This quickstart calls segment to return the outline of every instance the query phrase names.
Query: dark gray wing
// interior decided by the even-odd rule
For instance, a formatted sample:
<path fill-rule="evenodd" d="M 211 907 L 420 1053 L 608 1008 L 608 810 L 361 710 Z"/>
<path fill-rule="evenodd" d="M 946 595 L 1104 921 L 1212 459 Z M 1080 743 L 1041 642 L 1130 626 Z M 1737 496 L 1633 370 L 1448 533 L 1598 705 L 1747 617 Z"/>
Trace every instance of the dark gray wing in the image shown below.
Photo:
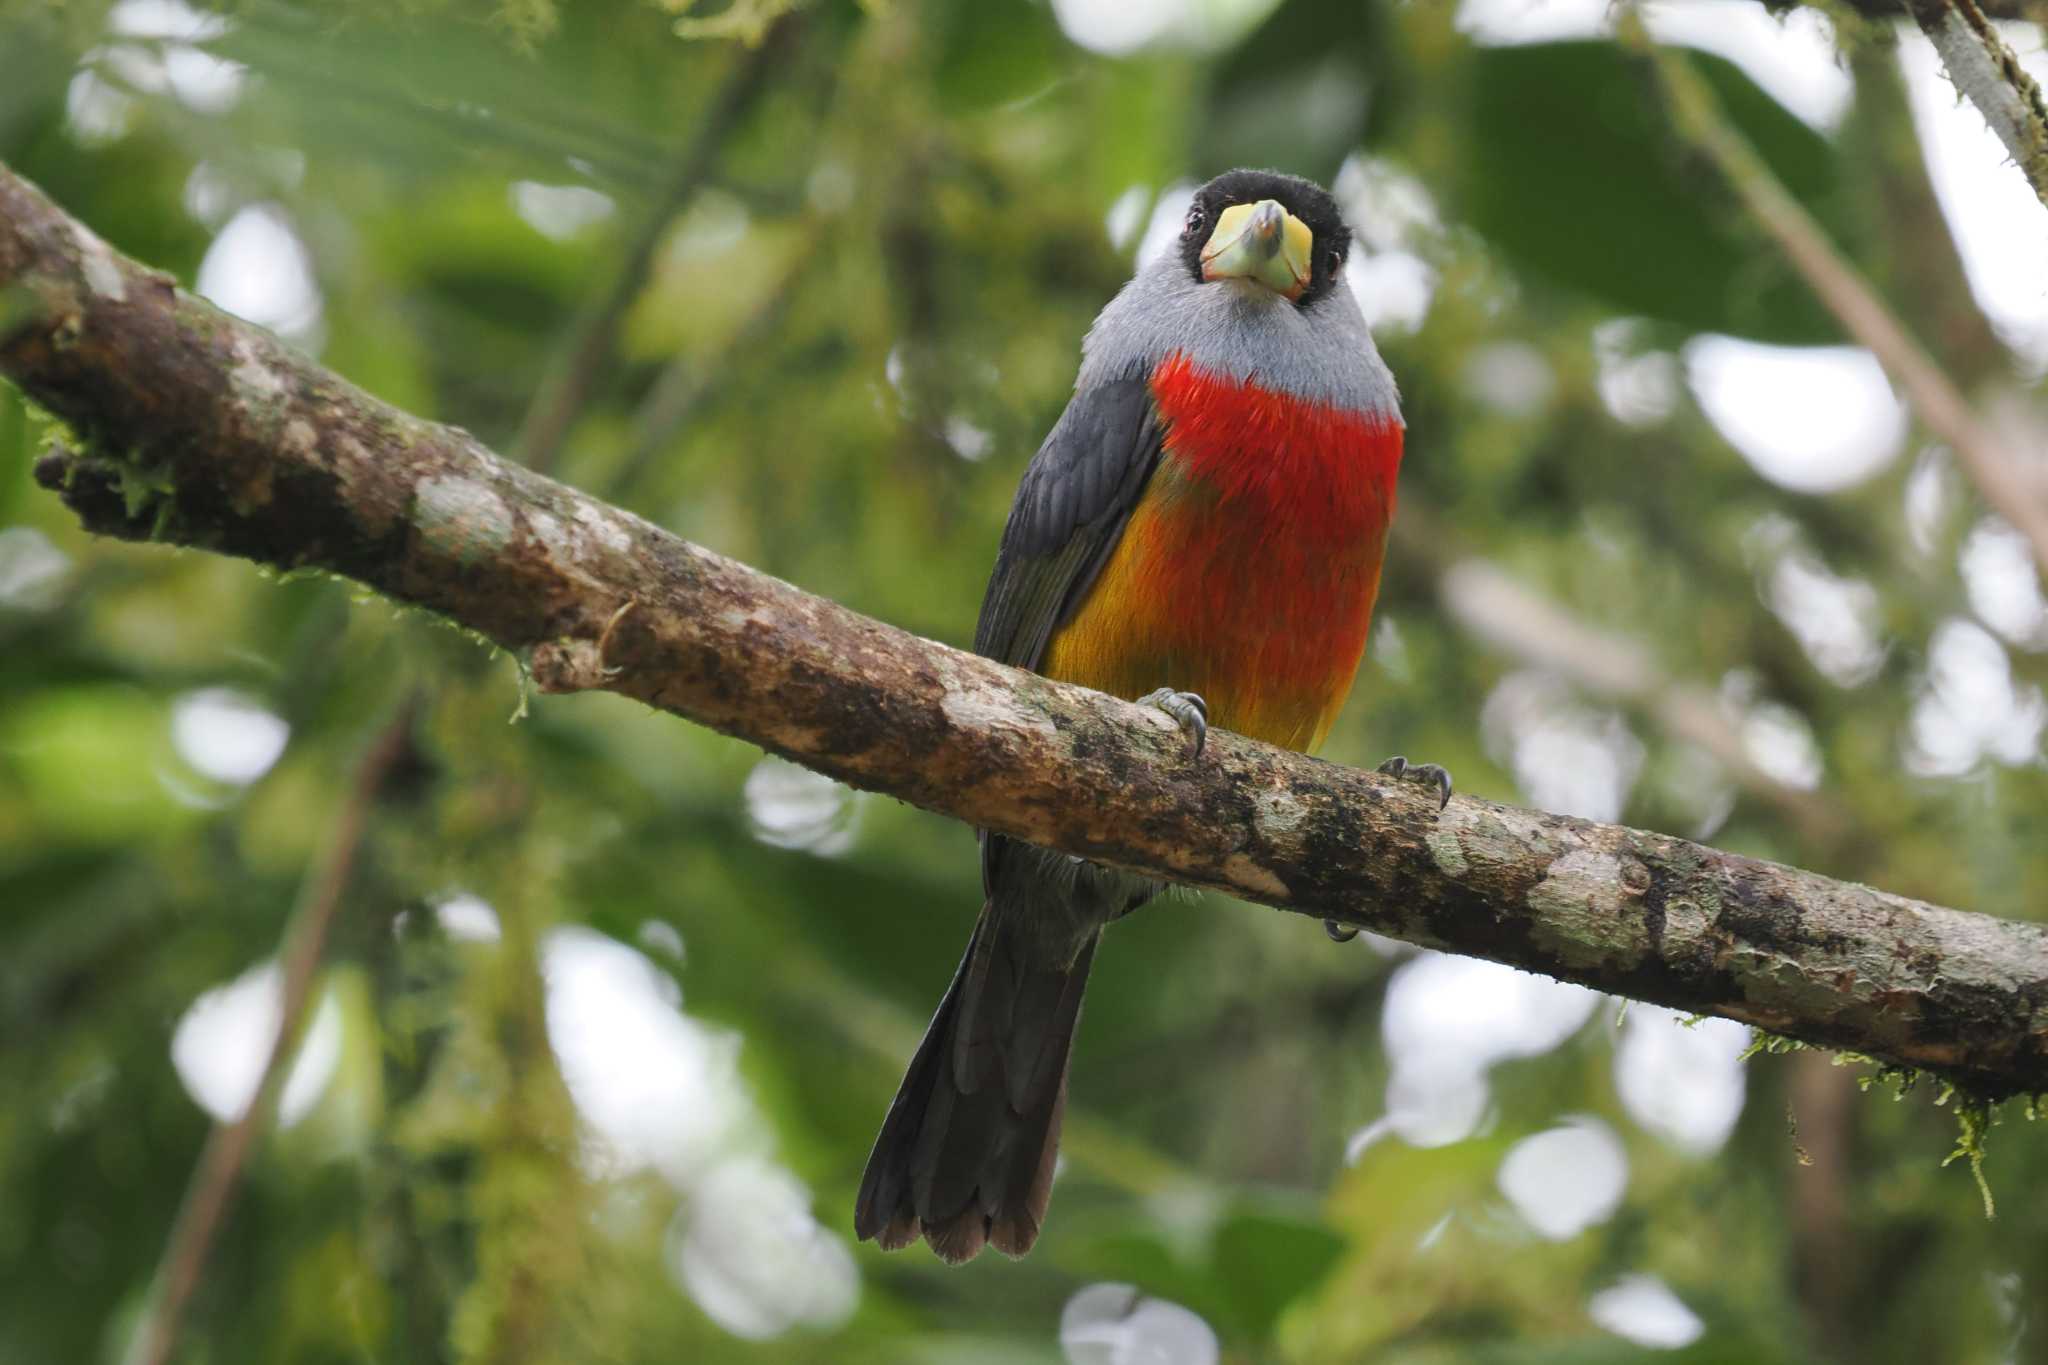
<path fill-rule="evenodd" d="M 1024 472 L 1005 530 L 977 624 L 975 651 L 1006 664 L 1037 669 L 1051 633 L 1075 610 L 1112 552 L 1161 454 L 1163 433 L 1144 375 L 1097 386 L 1075 395 Z"/>

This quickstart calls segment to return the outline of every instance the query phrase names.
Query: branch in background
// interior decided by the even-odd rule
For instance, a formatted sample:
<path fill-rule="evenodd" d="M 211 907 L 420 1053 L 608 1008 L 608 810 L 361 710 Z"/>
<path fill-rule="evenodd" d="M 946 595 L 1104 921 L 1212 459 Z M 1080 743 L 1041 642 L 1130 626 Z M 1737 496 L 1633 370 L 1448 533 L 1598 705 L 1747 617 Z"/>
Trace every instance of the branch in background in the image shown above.
<path fill-rule="evenodd" d="M 1711 689 L 1671 678 L 1639 643 L 1595 628 L 1529 590 L 1486 560 L 1471 557 L 1451 565 L 1440 578 L 1440 595 L 1451 616 L 1476 637 L 1507 654 L 1570 679 L 1593 693 L 1640 708 L 1674 737 L 1706 751 L 1742 787 L 1771 801 L 1798 824 L 1803 835 L 1817 843 L 1833 843 L 1846 833 L 1843 814 L 1818 794 L 1784 784 L 1758 767 Z"/>
<path fill-rule="evenodd" d="M 748 313 L 715 358 L 677 356 L 667 364 L 634 415 L 628 453 L 606 488 L 610 498 L 628 504 L 641 482 L 706 397 L 742 357 L 753 354 L 780 325 L 814 263 L 819 259 L 826 234 L 822 225 L 807 229 L 782 276 Z"/>
<path fill-rule="evenodd" d="M 1977 108 L 2044 204 L 2048 208 L 2048 107 L 2041 90 L 1975 0 L 1901 0 L 1935 48 L 1954 86 Z"/>
<path fill-rule="evenodd" d="M 1785 1208 L 1792 1236 L 1792 1285 L 1811 1332 L 1829 1360 L 1856 1359 L 1856 1327 L 1864 1320 L 1861 1308 L 1873 1286 L 1866 1282 L 1869 1257 L 1852 1230 L 1849 1183 L 1856 1168 L 1854 1142 L 1857 1119 L 1854 1076 L 1821 1054 L 1806 1052 L 1793 1057 L 1786 1075 L 1788 1121 L 1799 1160 L 1788 1169 Z"/>
<path fill-rule="evenodd" d="M 373 807 L 393 780 L 403 775 L 413 757 L 412 732 L 417 700 L 408 699 L 364 752 L 323 860 L 308 878 L 287 928 L 283 950 L 279 1024 L 256 1090 L 244 1113 L 231 1123 L 215 1124 L 202 1150 L 161 1262 L 149 1307 L 125 1358 L 129 1365 L 163 1365 L 175 1347 L 186 1308 L 198 1284 L 252 1148 L 270 1124 L 304 1028 L 314 980 L 332 924 L 349 885 Z"/>
<path fill-rule="evenodd" d="M 1651 56 L 1680 134 L 1714 163 L 1749 210 L 1848 333 L 1873 353 L 1932 433 L 1947 443 L 1987 504 L 2027 539 L 2043 572 L 2048 574 L 2048 487 L 2040 473 L 1973 412 L 1953 382 L 1927 354 L 1724 115 L 1716 96 L 1683 55 L 1651 41 L 1634 9 L 1624 13 L 1620 35 Z"/>
<path fill-rule="evenodd" d="M 1738 786 L 1778 808 L 1811 845 L 1838 849 L 1851 833 L 1848 815 L 1826 795 L 1785 784 L 1756 765 L 1741 735 L 1710 688 L 1670 676 L 1641 643 L 1596 627 L 1528 588 L 1484 558 L 1452 551 L 1414 499 L 1405 499 L 1395 526 L 1395 542 L 1403 553 L 1426 563 L 1448 615 L 1475 639 L 1506 656 L 1565 678 L 1583 690 L 1638 710 L 1675 739 L 1694 746 L 1712 757 Z"/>
<path fill-rule="evenodd" d="M 284 568 L 321 567 L 447 617 L 522 656 L 542 691 L 610 690 L 747 740 L 852 785 L 1078 856 L 1405 939 L 1938 1072 L 1991 1097 L 2048 1089 L 2048 928 L 1948 910 L 1656 834 L 1457 798 L 1439 814 L 1419 788 L 1219 732 L 1198 762 L 1162 714 L 914 637 L 757 572 L 495 456 L 469 435 L 400 412 L 117 254 L 24 182 L 0 169 L 0 286 L 32 297 L 36 318 L 0 342 L 0 371 L 76 430 L 83 448 L 47 453 L 36 473 L 95 532 L 200 547 Z"/>
<path fill-rule="evenodd" d="M 1896 24 L 1844 36 L 1839 44 L 1853 80 L 1854 100 L 1840 134 L 1844 154 L 1873 173 L 1855 182 L 1866 197 L 1857 205 L 1874 250 L 1863 259 L 1872 267 L 1873 283 L 1884 290 L 1904 319 L 1943 357 L 1947 371 L 1967 393 L 2013 373 L 2014 361 L 1976 302 L 1952 232 L 1936 195 L 1913 117 L 1900 60 Z"/>
<path fill-rule="evenodd" d="M 602 371 L 613 362 L 616 341 L 624 316 L 646 282 L 656 250 L 671 224 L 708 178 L 727 140 L 766 86 L 768 76 L 790 49 L 799 21 L 789 17 L 778 21 L 767 37 L 738 59 L 623 257 L 609 287 L 587 305 L 578 318 L 559 358 L 544 377 L 529 407 L 514 447 L 521 462 L 544 472 L 552 468 L 569 429 Z"/>

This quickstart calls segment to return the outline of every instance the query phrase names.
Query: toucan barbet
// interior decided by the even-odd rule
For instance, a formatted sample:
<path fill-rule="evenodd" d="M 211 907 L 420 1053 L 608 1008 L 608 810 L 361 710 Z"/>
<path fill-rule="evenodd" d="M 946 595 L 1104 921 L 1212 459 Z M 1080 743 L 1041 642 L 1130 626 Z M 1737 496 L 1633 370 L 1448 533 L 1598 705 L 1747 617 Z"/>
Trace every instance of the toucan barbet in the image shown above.
<path fill-rule="evenodd" d="M 1148 261 L 1097 317 L 1086 338 L 1073 397 L 1021 477 L 980 612 L 974 648 L 990 658 L 1167 710 L 1200 746 L 1209 724 L 1306 752 L 1324 740 L 1363 656 L 1391 517 L 1404 431 L 1395 385 L 1344 275 L 1351 235 L 1331 195 L 1313 182 L 1274 171 L 1232 170 L 1197 191 L 1175 249 Z M 855 1232 L 892 1250 L 924 1238 L 941 1258 L 958 1264 L 989 1246 L 1019 1256 L 1033 1246 L 1047 1213 L 1076 1019 L 1102 927 L 1151 899 L 1160 883 L 985 832 L 980 842 L 985 903 L 965 954 L 886 1115 L 856 1199 Z M 1383 769 L 1449 788 L 1442 769 L 1392 760 Z"/>

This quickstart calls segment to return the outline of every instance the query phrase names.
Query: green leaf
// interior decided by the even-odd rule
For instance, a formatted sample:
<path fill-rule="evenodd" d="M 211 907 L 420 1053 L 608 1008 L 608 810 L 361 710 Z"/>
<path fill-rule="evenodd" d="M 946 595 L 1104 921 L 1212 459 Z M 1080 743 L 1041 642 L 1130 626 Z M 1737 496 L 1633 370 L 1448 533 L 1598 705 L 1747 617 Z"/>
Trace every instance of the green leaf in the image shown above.
<path fill-rule="evenodd" d="M 933 16 L 939 23 L 933 90 L 949 113 L 964 114 L 981 112 L 1038 94 L 1057 81 L 1074 56 L 1047 5 L 1040 0 L 940 7 Z"/>
<path fill-rule="evenodd" d="M 1213 1269 L 1234 1310 L 1233 1319 L 1250 1340 L 1268 1340 L 1282 1311 L 1298 1298 L 1316 1289 L 1346 1250 L 1347 1240 L 1319 1219 L 1267 1210 L 1247 1210 L 1233 1215 L 1218 1229 L 1213 1248 Z"/>
<path fill-rule="evenodd" d="M 1203 1255 L 1191 1256 L 1150 1232 L 1119 1231 L 1089 1241 L 1080 1265 L 1104 1278 L 1135 1283 L 1148 1294 L 1177 1303 L 1198 1313 L 1229 1339 L 1249 1343 L 1270 1342 L 1275 1324 L 1289 1303 L 1317 1289 L 1348 1247 L 1347 1240 L 1315 1215 L 1250 1201 L 1237 1204 L 1215 1227 Z"/>
<path fill-rule="evenodd" d="M 1746 220 L 1721 179 L 1679 144 L 1650 73 L 1612 43 L 1587 41 L 1482 49 L 1472 61 L 1468 174 L 1456 190 L 1460 213 L 1529 273 L 1592 295 L 1621 312 L 1668 321 L 1690 330 L 1724 332 L 1790 345 L 1839 341 L 1839 330 L 1760 230 Z M 1722 101 L 1728 115 L 1793 194 L 1827 222 L 1836 169 L 1832 146 L 1723 59 L 1697 54 L 1692 58 Z"/>
<path fill-rule="evenodd" d="M 1271 166 L 1330 182 L 1343 160 L 1384 123 L 1397 75 L 1387 57 L 1393 46 L 1384 7 L 1355 0 L 1287 0 L 1256 29 L 1218 67 L 1209 101 L 1209 113 L 1199 145 L 1203 169 L 1216 172 L 1236 165 Z"/>
<path fill-rule="evenodd" d="M 160 833 L 192 821 L 195 814 L 176 800 L 157 776 L 171 761 L 163 704 L 139 690 L 115 686 L 49 690 L 17 699 L 0 722 L 0 746 L 44 828 L 79 841 L 112 844 Z"/>

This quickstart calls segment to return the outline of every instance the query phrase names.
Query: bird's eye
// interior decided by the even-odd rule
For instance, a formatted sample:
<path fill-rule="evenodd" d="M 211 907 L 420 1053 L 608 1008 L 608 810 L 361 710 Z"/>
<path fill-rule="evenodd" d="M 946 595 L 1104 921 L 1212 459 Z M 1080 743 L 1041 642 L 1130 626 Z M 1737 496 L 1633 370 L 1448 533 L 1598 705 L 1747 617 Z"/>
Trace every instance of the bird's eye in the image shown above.
<path fill-rule="evenodd" d="M 1194 236 L 1202 230 L 1206 220 L 1206 211 L 1200 203 L 1195 203 L 1189 209 L 1186 217 L 1184 230 L 1187 235 Z"/>
<path fill-rule="evenodd" d="M 1341 251 L 1333 249 L 1327 253 L 1328 272 L 1333 278 L 1341 273 L 1344 263 L 1344 258 Z"/>

